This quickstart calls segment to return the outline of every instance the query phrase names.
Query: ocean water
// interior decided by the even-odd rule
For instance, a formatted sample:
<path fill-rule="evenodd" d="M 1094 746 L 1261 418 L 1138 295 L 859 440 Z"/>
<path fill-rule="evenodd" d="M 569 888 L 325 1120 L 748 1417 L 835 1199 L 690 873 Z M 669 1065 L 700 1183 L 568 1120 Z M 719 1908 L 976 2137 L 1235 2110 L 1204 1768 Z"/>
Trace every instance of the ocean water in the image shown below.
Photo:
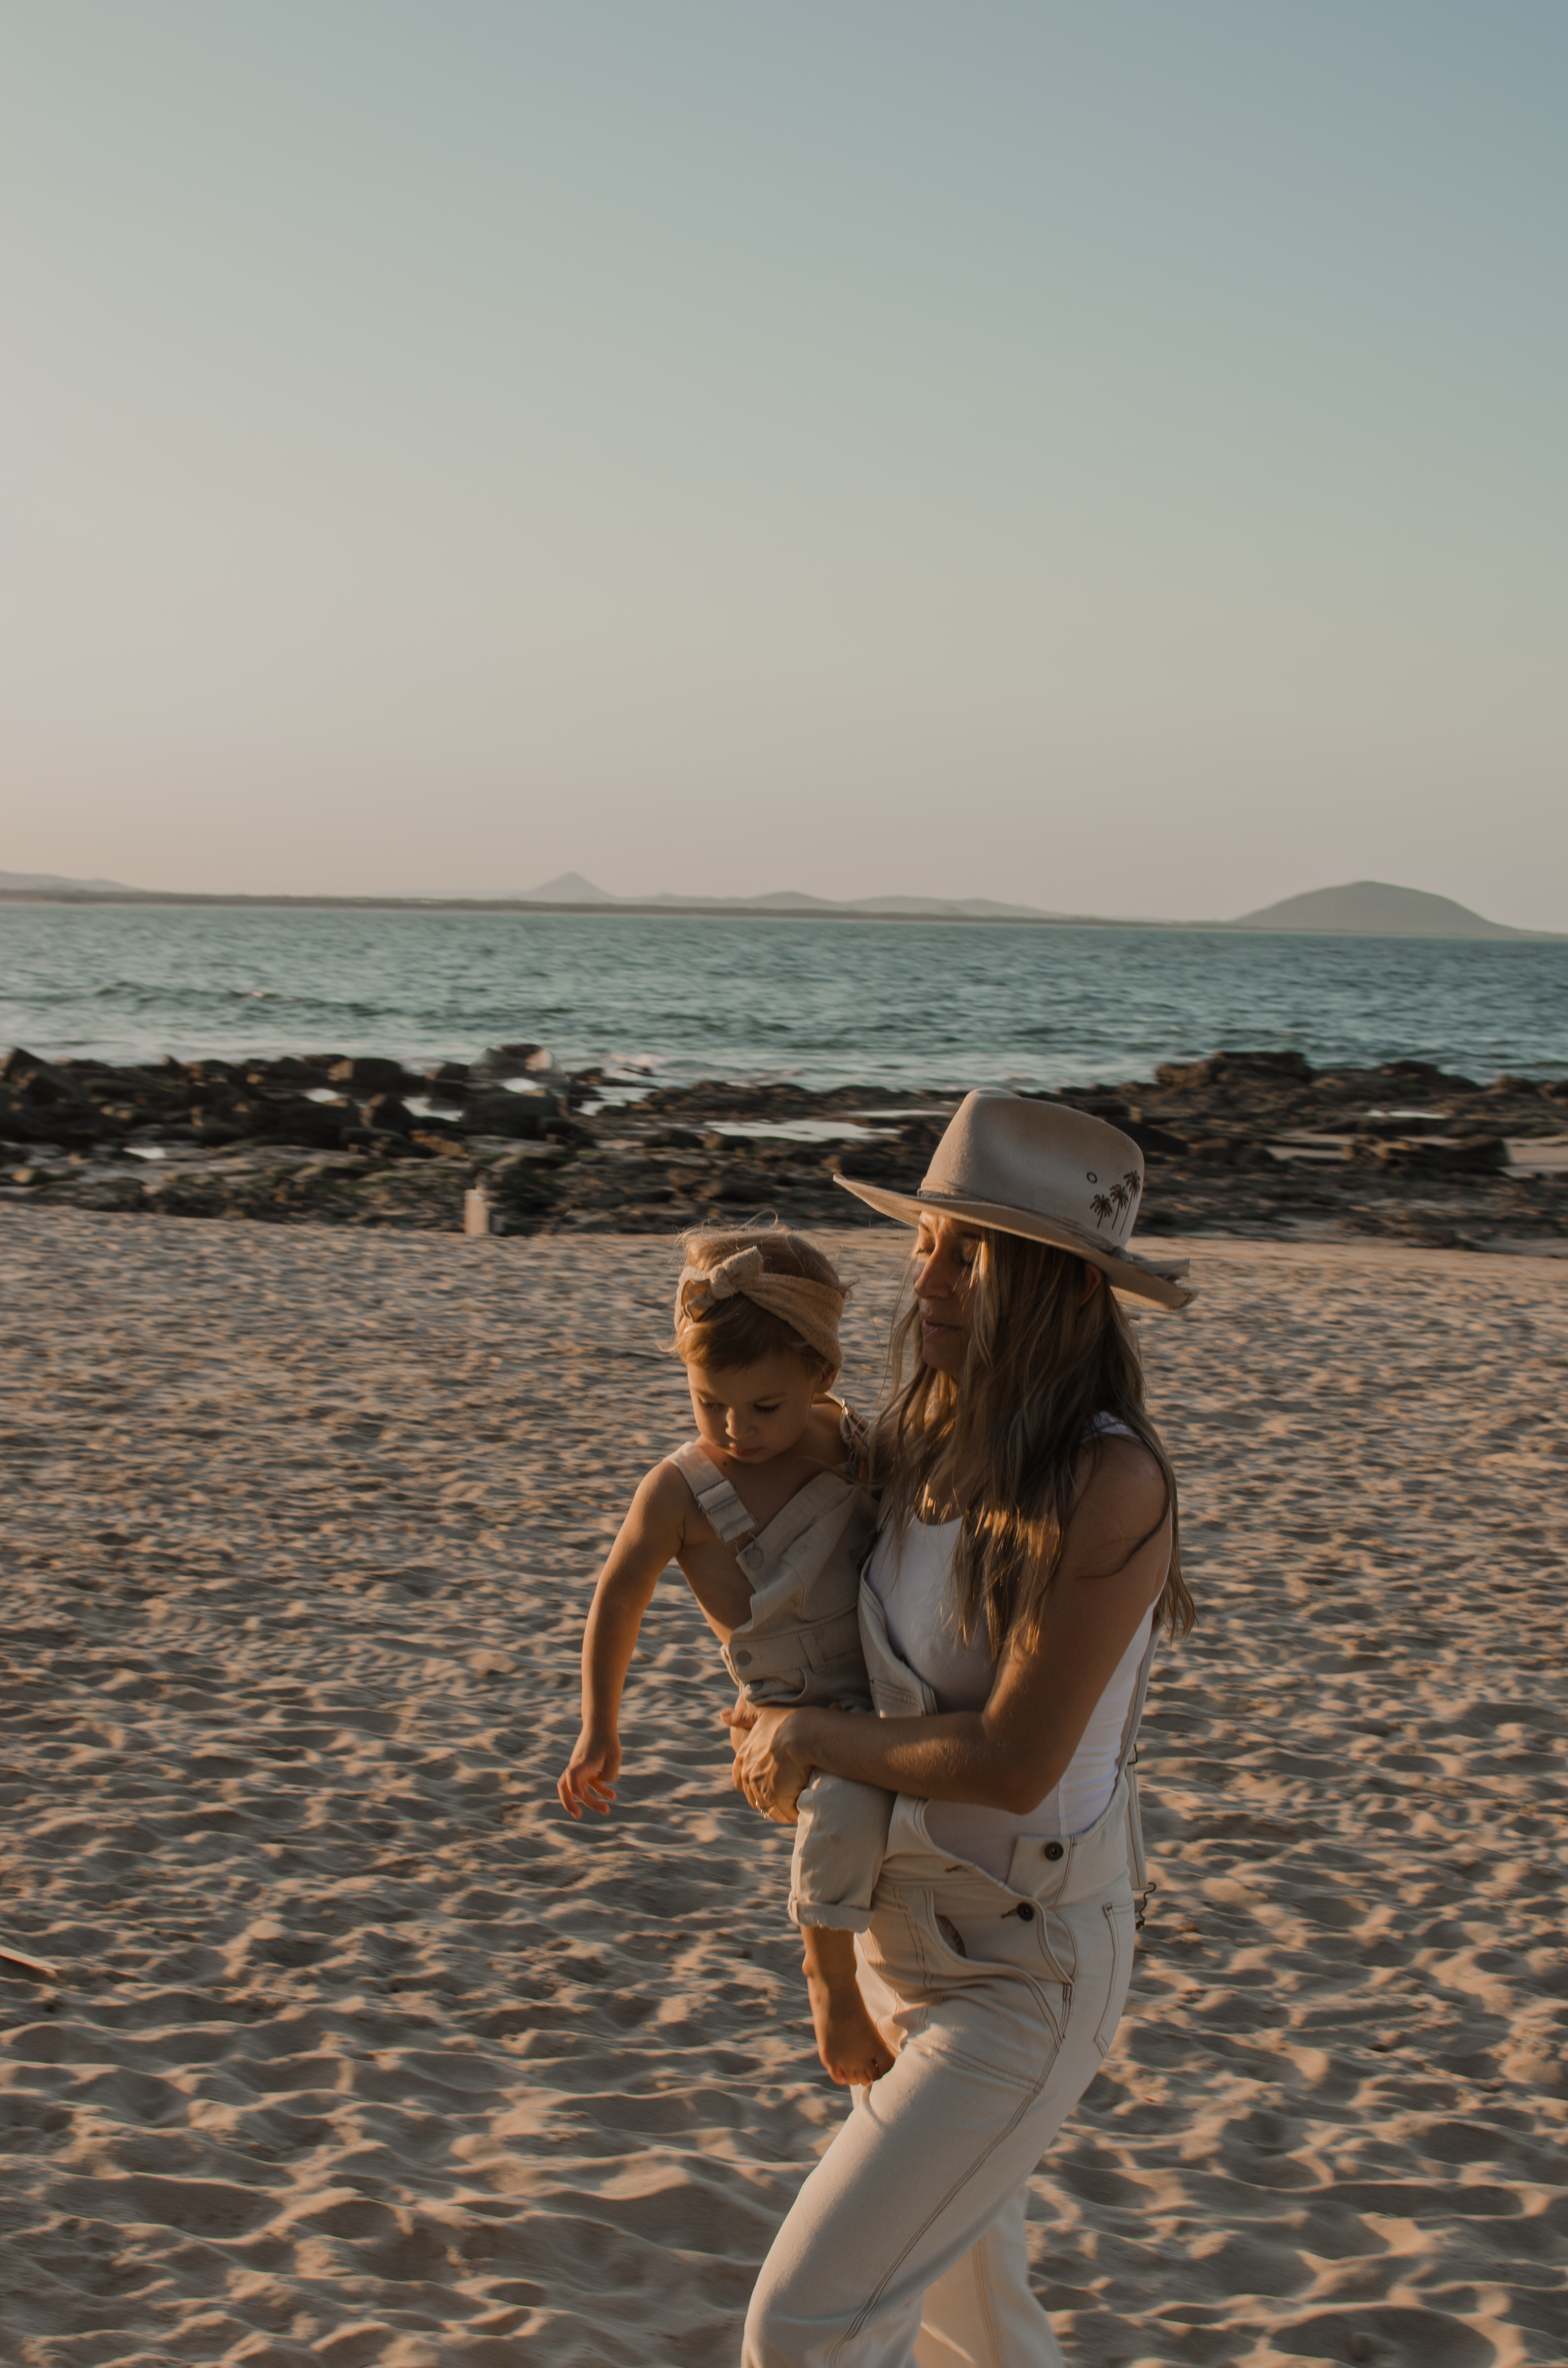
<path fill-rule="evenodd" d="M 631 1082 L 789 1078 L 805 1086 L 1067 1086 L 1149 1076 L 1155 1064 L 1228 1048 L 1299 1048 L 1315 1065 L 1423 1058 L 1477 1078 L 1568 1072 L 1568 943 L 1371 939 L 1170 929 L 403 911 L 0 905 L 0 1040 L 54 1055 L 225 1057 L 301 1052 L 386 1053 L 418 1065 L 521 1039 L 544 1044 L 562 1066 L 602 1065 Z"/>

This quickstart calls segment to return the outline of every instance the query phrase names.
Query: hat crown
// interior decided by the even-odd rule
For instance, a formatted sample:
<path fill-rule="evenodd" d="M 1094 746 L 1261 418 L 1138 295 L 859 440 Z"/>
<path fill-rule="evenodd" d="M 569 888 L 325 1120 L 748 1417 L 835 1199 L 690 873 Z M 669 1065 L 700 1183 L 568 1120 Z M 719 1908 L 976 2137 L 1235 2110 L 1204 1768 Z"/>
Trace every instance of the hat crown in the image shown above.
<path fill-rule="evenodd" d="M 1058 1104 L 1031 1100 L 994 1089 L 979 1089 L 965 1097 L 934 1153 L 920 1192 L 954 1200 L 1001 1205 L 1062 1228 L 1109 1249 L 1119 1249 L 1131 1235 L 1143 1185 L 1143 1156 L 1132 1139 L 1104 1121 Z"/>

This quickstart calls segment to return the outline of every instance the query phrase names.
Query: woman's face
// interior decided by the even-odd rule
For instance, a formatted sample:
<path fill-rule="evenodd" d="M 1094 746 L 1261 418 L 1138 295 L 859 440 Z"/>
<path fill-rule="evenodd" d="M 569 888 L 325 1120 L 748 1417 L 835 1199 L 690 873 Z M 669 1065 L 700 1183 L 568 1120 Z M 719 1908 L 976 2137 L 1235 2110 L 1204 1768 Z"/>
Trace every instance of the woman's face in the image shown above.
<path fill-rule="evenodd" d="M 983 1237 L 979 1229 L 949 1218 L 924 1213 L 920 1222 L 915 1252 L 915 1292 L 920 1308 L 922 1353 L 926 1365 L 953 1376 L 961 1370 L 967 1352 L 973 1311 L 977 1264 Z"/>

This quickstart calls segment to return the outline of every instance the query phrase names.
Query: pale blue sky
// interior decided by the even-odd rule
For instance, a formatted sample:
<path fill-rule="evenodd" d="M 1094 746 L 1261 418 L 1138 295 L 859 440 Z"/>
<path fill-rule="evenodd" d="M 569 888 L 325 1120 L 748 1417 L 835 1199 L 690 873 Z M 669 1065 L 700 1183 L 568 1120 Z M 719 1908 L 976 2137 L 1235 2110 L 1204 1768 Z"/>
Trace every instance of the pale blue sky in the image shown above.
<path fill-rule="evenodd" d="M 0 774 L 6 787 L 0 866 L 246 890 L 517 890 L 572 867 L 617 890 L 983 893 L 1073 910 L 1205 916 L 1363 874 L 1442 891 L 1515 923 L 1568 929 L 1568 707 L 1564 694 L 1568 10 L 1558 1 L 924 5 L 924 0 L 399 5 L 399 0 L 0 0 Z"/>

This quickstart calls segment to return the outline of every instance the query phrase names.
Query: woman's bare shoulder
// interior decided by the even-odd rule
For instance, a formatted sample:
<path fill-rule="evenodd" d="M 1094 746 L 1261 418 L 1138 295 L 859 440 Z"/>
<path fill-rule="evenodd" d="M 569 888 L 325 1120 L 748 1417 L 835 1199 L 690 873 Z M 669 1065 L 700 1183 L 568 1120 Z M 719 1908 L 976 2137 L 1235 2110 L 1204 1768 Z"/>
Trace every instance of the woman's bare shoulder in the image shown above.
<path fill-rule="evenodd" d="M 1169 1491 L 1165 1471 L 1152 1450 L 1133 1434 L 1119 1430 L 1102 1432 L 1085 1442 L 1079 1460 L 1077 1494 L 1073 1515 L 1073 1527 L 1104 1525 L 1108 1530 L 1142 1533 L 1158 1524 L 1166 1509 Z"/>

